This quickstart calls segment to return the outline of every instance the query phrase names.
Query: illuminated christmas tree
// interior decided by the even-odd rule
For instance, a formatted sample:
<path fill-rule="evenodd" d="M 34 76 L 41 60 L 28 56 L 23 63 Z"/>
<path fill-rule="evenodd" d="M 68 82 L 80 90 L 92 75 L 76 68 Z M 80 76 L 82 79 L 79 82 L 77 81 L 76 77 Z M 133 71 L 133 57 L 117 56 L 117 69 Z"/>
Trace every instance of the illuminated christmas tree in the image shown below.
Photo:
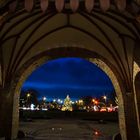
<path fill-rule="evenodd" d="M 64 103 L 62 107 L 62 111 L 72 111 L 72 100 L 71 102 L 70 98 L 68 94 L 66 98 L 65 97 Z"/>

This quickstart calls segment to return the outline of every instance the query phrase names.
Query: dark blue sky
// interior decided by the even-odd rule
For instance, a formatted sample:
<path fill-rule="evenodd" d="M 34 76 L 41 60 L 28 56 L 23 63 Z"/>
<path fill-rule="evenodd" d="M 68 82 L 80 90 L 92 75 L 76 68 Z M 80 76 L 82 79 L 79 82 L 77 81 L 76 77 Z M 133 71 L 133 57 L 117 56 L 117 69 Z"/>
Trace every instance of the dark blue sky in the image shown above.
<path fill-rule="evenodd" d="M 88 95 L 94 97 L 111 94 L 114 89 L 110 80 L 106 74 L 100 69 L 95 65 L 88 61 L 80 58 L 60 58 L 62 59 L 58 59 L 50 61 L 35 70 L 27 79 L 24 84 L 22 88 L 22 90 L 35 89 L 39 93 L 38 97 L 41 98 L 45 96 L 48 98 L 65 98 L 67 94 L 69 94 L 71 98 L 79 98 L 83 96 L 87 96 Z"/>

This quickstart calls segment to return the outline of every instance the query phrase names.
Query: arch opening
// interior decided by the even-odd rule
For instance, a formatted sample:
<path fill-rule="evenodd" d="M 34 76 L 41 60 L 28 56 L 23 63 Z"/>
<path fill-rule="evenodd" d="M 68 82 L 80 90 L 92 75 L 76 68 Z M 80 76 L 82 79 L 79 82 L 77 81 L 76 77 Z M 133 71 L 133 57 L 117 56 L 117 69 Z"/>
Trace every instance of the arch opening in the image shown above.
<path fill-rule="evenodd" d="M 17 135 L 18 125 L 18 117 L 19 119 L 18 112 L 19 96 L 20 90 L 21 88 L 23 83 L 26 79 L 37 67 L 41 65 L 47 61 L 51 60 L 55 58 L 70 57 L 80 57 L 86 59 L 91 62 L 95 64 L 99 67 L 108 75 L 112 82 L 119 101 L 119 124 L 121 135 L 123 139 L 126 139 L 125 121 L 123 103 L 123 94 L 119 94 L 122 93 L 119 83 L 115 75 L 108 65 L 103 60 L 102 62 L 101 57 L 99 57 L 97 58 L 97 53 L 96 55 L 93 55 L 96 56 L 96 57 L 92 57 L 94 56 L 92 55 L 94 54 L 88 51 L 85 52 L 85 50 L 78 48 L 71 48 L 73 49 L 68 48 L 65 50 L 64 48 L 63 52 L 61 51 L 62 47 L 60 50 L 60 54 L 59 51 L 54 50 L 43 54 L 45 56 L 41 55 L 37 59 L 35 58 L 29 62 L 32 62 L 27 65 L 26 63 L 26 69 L 25 67 L 21 70 L 20 75 L 19 77 L 18 75 L 18 81 L 17 79 L 15 88 L 13 88 L 14 93 L 13 116 L 13 127 L 12 131 L 13 137 Z M 46 56 L 47 53 L 48 56 Z M 57 51 L 57 54 L 56 53 Z M 74 52 L 76 53 L 73 53 Z"/>
<path fill-rule="evenodd" d="M 88 133 L 96 137 L 92 133 L 97 129 L 100 133 L 99 138 L 102 137 L 108 139 L 110 139 L 114 134 L 119 132 L 118 127 L 117 116 L 117 112 L 113 111 L 112 112 L 108 109 L 115 109 L 114 107 L 115 102 L 113 102 L 113 95 L 114 91 L 113 86 L 110 80 L 106 74 L 94 64 L 84 59 L 69 57 L 65 57 L 67 58 L 62 58 L 51 60 L 37 68 L 26 80 L 22 88 L 22 92 L 23 98 L 22 98 L 25 102 L 28 98 L 28 103 L 24 109 L 30 109 L 22 112 L 24 112 L 23 119 L 27 115 L 32 118 L 52 118 L 52 120 L 46 122 L 47 126 L 49 123 L 49 128 L 44 126 L 46 134 L 44 135 L 49 135 L 47 130 L 51 127 L 55 129 L 55 131 L 58 127 L 65 129 L 66 133 L 62 133 L 63 137 L 67 134 L 67 137 L 70 137 L 71 133 L 76 132 L 78 137 L 84 137 L 82 131 L 77 123 L 76 118 L 90 127 Z M 31 106 L 30 102 L 35 94 L 41 94 L 38 97 L 39 106 L 35 103 L 34 110 Z M 74 129 L 68 132 L 68 128 L 64 128 L 66 124 L 68 126 L 67 118 L 71 119 L 71 127 L 76 125 L 78 129 Z M 97 119 L 96 116 L 98 116 L 98 120 L 101 125 L 103 123 L 99 120 L 103 120 L 104 124 L 107 120 L 107 125 L 102 126 L 102 130 L 96 127 L 95 120 Z M 68 103 L 64 103 L 68 94 L 72 103 L 67 106 L 65 105 Z M 111 131 L 107 134 L 104 134 L 111 126 L 113 131 Z M 66 107 L 72 112 L 67 113 L 63 111 L 65 111 Z M 40 111 L 33 111 L 37 109 L 44 110 L 40 115 Z M 92 125 L 88 124 L 88 122 L 83 120 L 94 120 L 90 122 Z M 52 134 L 52 140 L 54 137 L 53 130 L 49 133 Z M 61 122 L 64 126 L 59 124 L 63 118 L 66 120 Z M 53 126 L 53 121 L 56 123 L 55 128 L 50 126 Z M 96 102 L 98 101 L 98 103 L 93 102 L 92 103 L 92 99 L 95 99 Z M 43 133 L 40 131 L 36 137 Z M 26 129 L 23 126 L 24 123 L 22 123 L 22 129 Z M 107 99 L 102 98 L 106 95 Z M 112 124 L 111 121 L 116 121 Z M 85 128 L 85 134 L 87 131 Z M 29 97 L 26 96 L 30 94 Z M 110 106 L 111 103 L 113 106 Z M 79 131 L 81 132 L 79 135 Z M 58 121 L 53 120 L 55 119 Z M 63 103 L 60 102 L 63 101 Z M 84 125 L 83 123 L 83 129 Z"/>
<path fill-rule="evenodd" d="M 1 106 L 4 110 L 6 105 L 8 111 L 3 110 L 3 118 L 7 118 L 6 127 L 9 128 L 9 123 L 13 128 L 15 125 L 15 129 L 12 129 L 12 138 L 16 137 L 17 125 L 18 121 L 14 121 L 18 118 L 18 112 L 16 109 L 18 102 L 16 102 L 18 97 L 15 93 L 19 93 L 21 85 L 29 73 L 34 69 L 45 62 L 57 58 L 70 56 L 75 57 L 80 57 L 88 59 L 88 60 L 92 58 L 92 61 L 102 60 L 105 64 L 105 70 L 109 71 L 113 81 L 113 84 L 118 83 L 114 86 L 117 90 L 117 93 L 119 100 L 120 107 L 119 114 L 120 125 L 122 136 L 124 140 L 139 139 L 137 131 L 133 131 L 133 127 L 138 128 L 137 124 L 136 109 L 136 100 L 134 90 L 135 85 L 134 84 L 133 73 L 134 75 L 133 66 L 133 62 L 136 60 L 140 65 L 139 54 L 139 43 L 136 44 L 140 37 L 139 24 L 136 19 L 134 7 L 128 9 L 123 13 L 118 13 L 118 12 L 113 5 L 108 12 L 104 13 L 99 10 L 97 6 L 91 13 L 88 13 L 79 6 L 78 13 L 72 14 L 67 11 L 63 13 L 57 13 L 51 8 L 46 11 L 46 14 L 42 14 L 38 5 L 34 10 L 34 11 L 27 14 L 25 10 L 17 10 L 14 14 L 9 12 L 7 8 L 2 12 L 2 20 L 0 21 L 1 27 L 0 38 L 1 42 L 0 49 L 0 92 L 2 91 L 1 97 L 3 105 Z M 13 120 L 12 122 L 9 121 L 6 114 L 8 112 L 9 114 L 13 111 L 15 115 L 10 116 Z M 6 101 L 9 103 L 9 109 L 7 106 Z M 12 80 L 11 89 L 10 87 L 10 83 Z M 85 49 L 91 50 L 89 52 Z M 65 47 L 65 50 L 61 47 Z"/>

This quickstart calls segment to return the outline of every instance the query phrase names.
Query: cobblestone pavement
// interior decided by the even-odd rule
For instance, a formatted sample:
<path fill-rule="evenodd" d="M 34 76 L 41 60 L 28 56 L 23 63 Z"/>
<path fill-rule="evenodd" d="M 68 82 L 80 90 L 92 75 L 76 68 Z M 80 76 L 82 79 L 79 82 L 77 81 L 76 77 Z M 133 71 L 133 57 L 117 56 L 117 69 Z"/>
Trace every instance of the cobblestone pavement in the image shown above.
<path fill-rule="evenodd" d="M 28 139 L 39 140 L 111 140 L 113 135 L 118 132 L 119 132 L 118 124 L 113 122 L 108 122 L 105 124 L 100 124 L 97 122 L 93 121 L 75 120 L 35 120 L 32 122 L 20 122 L 20 130 L 24 131 L 26 135 L 26 138 L 23 140 L 30 140 Z"/>

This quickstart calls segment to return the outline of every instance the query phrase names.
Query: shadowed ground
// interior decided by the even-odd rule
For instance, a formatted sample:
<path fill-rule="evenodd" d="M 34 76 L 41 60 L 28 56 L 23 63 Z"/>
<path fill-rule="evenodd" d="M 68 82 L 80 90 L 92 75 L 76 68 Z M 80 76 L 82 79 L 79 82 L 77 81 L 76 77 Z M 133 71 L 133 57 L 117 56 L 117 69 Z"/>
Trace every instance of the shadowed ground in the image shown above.
<path fill-rule="evenodd" d="M 89 121 L 81 120 L 63 119 L 53 119 L 49 120 L 34 120 L 31 122 L 20 122 L 20 130 L 24 131 L 26 135 L 26 139 L 45 140 L 111 140 L 113 135 L 118 132 L 119 132 L 119 128 L 117 123 L 116 122 L 112 122 L 100 123 L 97 121 Z"/>

